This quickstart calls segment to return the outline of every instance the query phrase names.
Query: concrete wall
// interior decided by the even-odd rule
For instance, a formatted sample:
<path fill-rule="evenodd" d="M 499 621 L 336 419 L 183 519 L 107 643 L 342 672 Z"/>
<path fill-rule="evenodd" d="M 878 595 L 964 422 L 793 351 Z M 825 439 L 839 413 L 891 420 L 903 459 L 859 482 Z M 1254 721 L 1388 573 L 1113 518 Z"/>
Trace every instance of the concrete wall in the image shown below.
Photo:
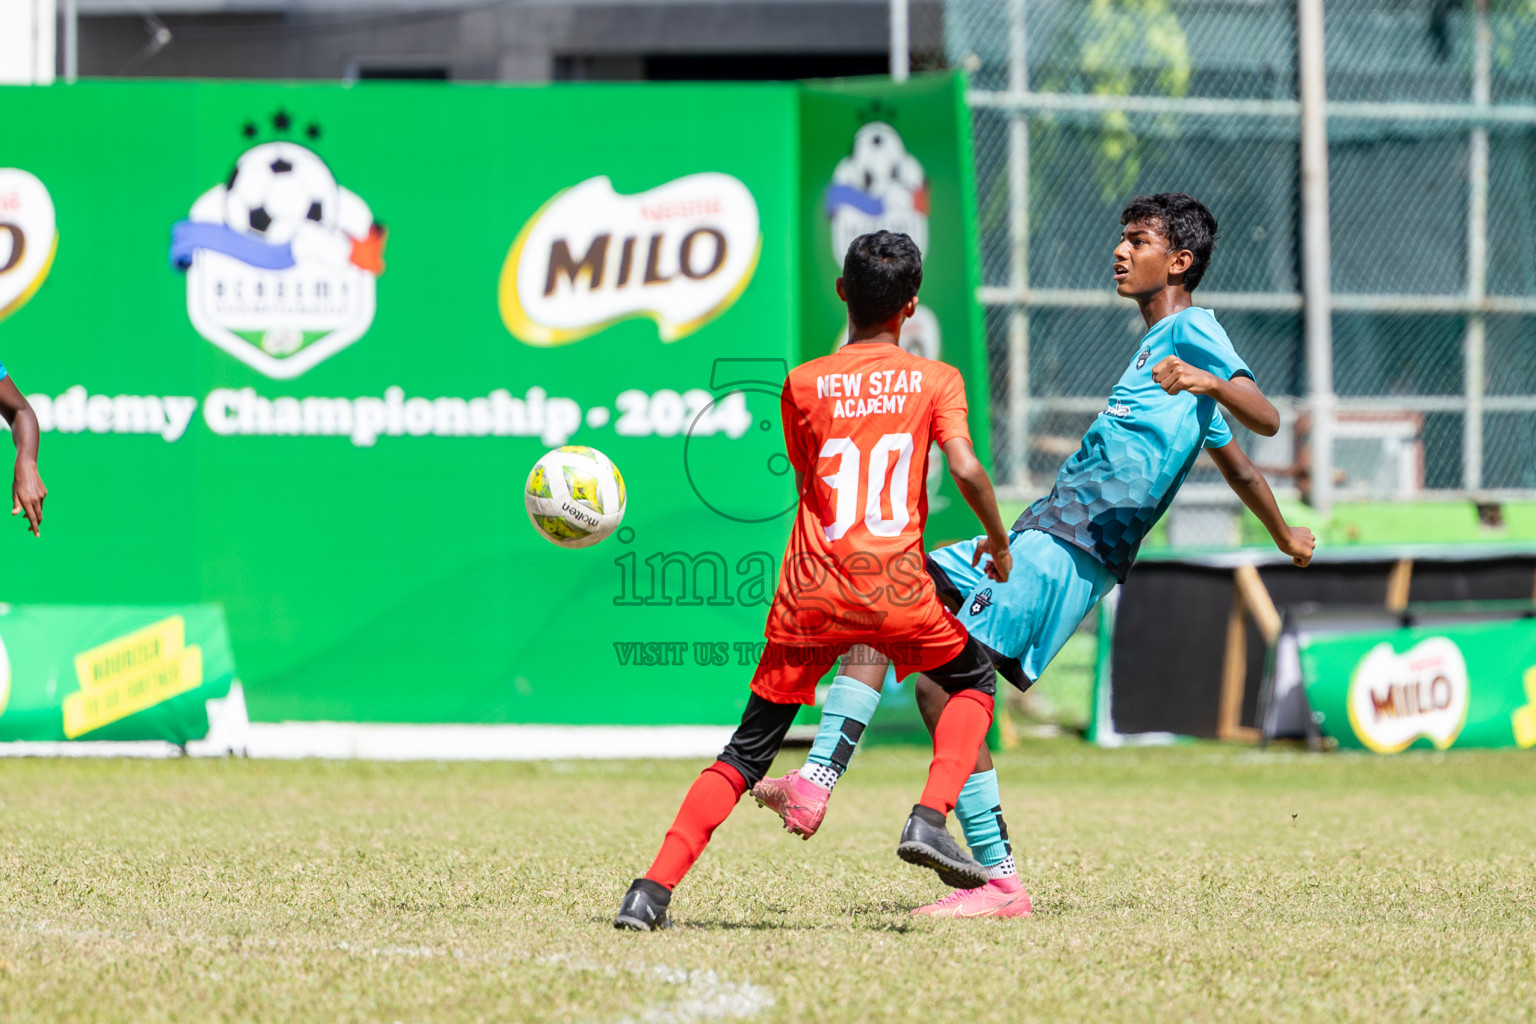
<path fill-rule="evenodd" d="M 712 3 L 528 0 L 460 8 L 390 6 L 388 0 L 323 6 L 286 5 L 282 11 L 257 9 L 188 11 L 148 19 L 108 0 L 95 0 L 81 20 L 80 71 L 83 76 L 219 77 L 329 79 L 378 76 L 382 72 L 459 80 L 541 81 L 550 79 L 761 78 L 872 73 L 883 69 L 888 47 L 887 0 L 718 0 Z M 942 47 L 942 3 L 922 0 L 913 4 L 914 50 L 937 53 Z M 170 42 L 156 50 L 151 39 L 160 23 L 170 31 Z M 738 63 L 685 58 L 743 57 Z"/>

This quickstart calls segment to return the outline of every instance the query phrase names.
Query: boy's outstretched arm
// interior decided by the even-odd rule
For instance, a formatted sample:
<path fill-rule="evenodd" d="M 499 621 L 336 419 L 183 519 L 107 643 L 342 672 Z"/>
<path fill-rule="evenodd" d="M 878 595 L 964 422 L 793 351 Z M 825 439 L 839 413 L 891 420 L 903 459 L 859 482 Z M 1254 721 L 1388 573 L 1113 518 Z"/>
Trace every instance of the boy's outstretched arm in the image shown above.
<path fill-rule="evenodd" d="M 1273 436 L 1278 432 L 1280 421 L 1278 412 L 1251 378 L 1240 375 L 1225 379 L 1188 363 L 1175 356 L 1168 356 L 1153 368 L 1153 378 L 1170 396 L 1185 391 L 1198 395 L 1211 395 L 1244 426 L 1260 436 Z"/>
<path fill-rule="evenodd" d="M 1235 441 L 1221 447 L 1207 450 L 1231 488 L 1264 525 L 1280 550 L 1291 557 L 1297 566 L 1307 566 L 1313 554 L 1316 541 L 1311 531 L 1305 528 L 1288 526 L 1276 504 L 1273 494 L 1263 475 L 1251 462 Z"/>
<path fill-rule="evenodd" d="M 13 485 L 13 506 L 12 515 L 25 514 L 30 531 L 38 537 L 44 503 L 47 493 L 38 473 L 37 464 L 39 441 L 39 426 L 34 412 L 9 375 L 0 379 L 0 413 L 11 427 L 16 451 Z"/>
<path fill-rule="evenodd" d="M 987 472 L 975 455 L 971 442 L 967 438 L 953 437 L 942 445 L 950 473 L 965 500 L 982 523 L 986 536 L 976 547 L 973 565 L 984 555 L 991 555 L 991 561 L 986 571 L 989 577 L 1005 583 L 1010 575 L 1012 561 L 1009 549 L 1009 538 L 997 507 L 993 487 Z"/>

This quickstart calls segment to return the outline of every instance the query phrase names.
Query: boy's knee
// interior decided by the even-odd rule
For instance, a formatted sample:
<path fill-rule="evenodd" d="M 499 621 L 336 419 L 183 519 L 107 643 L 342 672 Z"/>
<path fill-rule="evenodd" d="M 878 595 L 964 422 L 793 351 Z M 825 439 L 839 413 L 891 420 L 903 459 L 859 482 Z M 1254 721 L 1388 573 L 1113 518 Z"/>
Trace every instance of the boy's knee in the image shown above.
<path fill-rule="evenodd" d="M 755 784 L 755 780 L 749 781 L 739 767 L 725 760 L 721 757 L 704 771 L 709 772 L 714 772 L 723 778 L 737 794 L 738 798 Z"/>
<path fill-rule="evenodd" d="M 766 775 L 777 752 L 770 753 L 765 756 L 740 750 L 728 744 L 710 770 L 731 771 L 738 775 L 744 784 L 743 791 L 752 787 Z"/>

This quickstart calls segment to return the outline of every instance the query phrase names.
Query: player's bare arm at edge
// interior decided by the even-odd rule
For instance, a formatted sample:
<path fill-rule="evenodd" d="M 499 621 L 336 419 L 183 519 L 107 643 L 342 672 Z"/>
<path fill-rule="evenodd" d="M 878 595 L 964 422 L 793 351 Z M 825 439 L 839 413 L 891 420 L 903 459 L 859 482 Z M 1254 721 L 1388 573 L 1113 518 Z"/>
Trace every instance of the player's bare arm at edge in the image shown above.
<path fill-rule="evenodd" d="M 954 437 L 941 444 L 950 473 L 965 500 L 981 522 L 987 536 L 977 544 L 972 563 L 977 564 L 983 555 L 991 555 L 991 560 L 986 570 L 988 576 L 999 582 L 1007 582 L 1012 563 L 1008 534 L 1002 522 L 989 476 L 977 457 L 968 438 Z"/>
<path fill-rule="evenodd" d="M 30 531 L 36 536 L 40 536 L 40 527 L 43 517 L 43 504 L 47 491 L 38 473 L 39 426 L 34 411 L 16 386 L 13 379 L 8 374 L 0 382 L 0 414 L 11 428 L 16 452 L 16 457 L 13 481 L 13 516 L 24 514 Z"/>
<path fill-rule="evenodd" d="M 1305 528 L 1288 526 L 1276 504 L 1273 494 L 1263 475 L 1234 441 L 1219 448 L 1207 449 L 1228 484 L 1248 508 L 1258 517 L 1282 552 L 1292 557 L 1295 566 L 1306 566 L 1312 558 L 1316 541 L 1311 531 Z"/>
<path fill-rule="evenodd" d="M 1176 356 L 1168 356 L 1153 367 L 1153 380 L 1172 396 L 1186 390 L 1195 395 L 1210 395 L 1233 415 L 1244 427 L 1262 436 L 1273 436 L 1278 432 L 1280 421 L 1278 412 L 1251 378 L 1241 375 L 1225 380 L 1214 374 L 1191 365 Z"/>

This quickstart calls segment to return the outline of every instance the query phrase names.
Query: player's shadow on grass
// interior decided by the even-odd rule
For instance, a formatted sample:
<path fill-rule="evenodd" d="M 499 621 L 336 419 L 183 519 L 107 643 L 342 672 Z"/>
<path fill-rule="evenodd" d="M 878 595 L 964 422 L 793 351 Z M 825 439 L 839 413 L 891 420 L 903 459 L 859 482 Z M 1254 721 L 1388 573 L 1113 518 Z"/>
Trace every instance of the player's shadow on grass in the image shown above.
<path fill-rule="evenodd" d="M 913 906 L 899 901 L 874 901 L 847 908 L 836 916 L 817 921 L 806 920 L 792 921 L 779 917 L 748 921 L 705 916 L 674 920 L 671 931 L 801 931 L 814 932 L 834 930 L 847 931 L 850 927 L 861 930 L 905 933 L 915 922 L 908 916 Z M 589 919 L 596 924 L 612 925 L 611 917 L 595 916 Z"/>

